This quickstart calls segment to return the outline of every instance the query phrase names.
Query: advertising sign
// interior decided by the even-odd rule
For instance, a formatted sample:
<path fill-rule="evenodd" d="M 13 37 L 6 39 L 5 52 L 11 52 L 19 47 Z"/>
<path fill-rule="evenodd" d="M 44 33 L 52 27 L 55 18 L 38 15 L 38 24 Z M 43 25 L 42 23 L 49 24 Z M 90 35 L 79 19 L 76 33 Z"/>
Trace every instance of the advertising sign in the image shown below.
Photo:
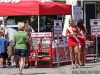
<path fill-rule="evenodd" d="M 91 34 L 98 36 L 96 35 L 100 34 L 100 19 L 90 19 L 91 30 Z"/>
<path fill-rule="evenodd" d="M 75 25 L 77 25 L 77 21 L 80 19 L 82 19 L 82 7 L 80 6 L 73 6 L 73 16 L 75 20 Z"/>
<path fill-rule="evenodd" d="M 55 39 L 62 37 L 62 21 L 60 20 L 54 20 L 54 38 L 57 38 Z"/>
<path fill-rule="evenodd" d="M 0 0 L 0 3 L 16 3 L 20 2 L 20 0 Z"/>
<path fill-rule="evenodd" d="M 66 47 L 67 45 L 67 38 L 62 35 L 62 21 L 60 20 L 54 20 L 54 39 L 56 43 L 59 43 L 59 47 Z M 58 39 L 58 40 L 57 41 L 57 39 Z"/>
<path fill-rule="evenodd" d="M 50 49 L 50 38 L 43 38 L 42 41 L 42 48 L 46 49 Z"/>
<path fill-rule="evenodd" d="M 51 32 L 39 32 L 41 33 L 34 32 L 36 33 L 31 33 L 31 37 L 51 37 Z"/>

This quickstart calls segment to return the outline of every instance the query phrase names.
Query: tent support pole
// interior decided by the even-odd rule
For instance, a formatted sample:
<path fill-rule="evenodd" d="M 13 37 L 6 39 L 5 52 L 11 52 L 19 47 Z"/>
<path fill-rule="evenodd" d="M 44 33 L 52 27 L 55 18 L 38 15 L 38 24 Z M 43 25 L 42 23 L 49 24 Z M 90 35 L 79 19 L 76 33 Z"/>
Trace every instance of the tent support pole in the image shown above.
<path fill-rule="evenodd" d="M 38 33 L 40 30 L 40 28 L 39 23 L 40 25 L 39 20 L 39 14 L 38 16 Z"/>

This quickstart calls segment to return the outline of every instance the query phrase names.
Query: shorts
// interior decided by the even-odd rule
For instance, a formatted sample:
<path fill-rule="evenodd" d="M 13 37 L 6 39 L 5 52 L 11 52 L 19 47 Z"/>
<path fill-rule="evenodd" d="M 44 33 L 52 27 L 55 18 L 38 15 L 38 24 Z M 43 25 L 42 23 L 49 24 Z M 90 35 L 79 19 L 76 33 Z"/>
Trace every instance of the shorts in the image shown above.
<path fill-rule="evenodd" d="M 8 54 L 5 52 L 6 53 L 1 53 L 0 56 L 0 58 L 8 58 Z"/>
<path fill-rule="evenodd" d="M 26 57 L 27 53 L 26 55 L 27 51 L 27 50 L 20 49 L 16 49 L 16 55 L 18 55 L 20 57 Z"/>
<path fill-rule="evenodd" d="M 28 49 L 26 52 L 26 57 L 29 57 L 30 55 L 30 53 Z"/>

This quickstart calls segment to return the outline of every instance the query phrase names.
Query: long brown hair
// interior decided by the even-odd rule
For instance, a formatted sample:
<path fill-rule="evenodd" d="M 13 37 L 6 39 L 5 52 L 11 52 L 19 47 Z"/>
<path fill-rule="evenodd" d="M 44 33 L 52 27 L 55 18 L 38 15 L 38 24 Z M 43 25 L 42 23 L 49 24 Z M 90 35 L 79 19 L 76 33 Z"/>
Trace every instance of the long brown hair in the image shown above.
<path fill-rule="evenodd" d="M 84 25 L 84 21 L 81 19 L 79 19 L 77 23 L 77 26 L 81 29 L 79 30 L 84 30 L 85 32 L 85 29 L 83 25 Z"/>

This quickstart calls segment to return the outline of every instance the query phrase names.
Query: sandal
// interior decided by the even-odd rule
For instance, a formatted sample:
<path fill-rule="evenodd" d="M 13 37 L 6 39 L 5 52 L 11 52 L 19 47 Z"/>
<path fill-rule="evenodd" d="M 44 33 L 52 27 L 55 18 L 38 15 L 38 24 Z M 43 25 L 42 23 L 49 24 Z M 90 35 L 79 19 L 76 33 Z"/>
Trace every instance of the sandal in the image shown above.
<path fill-rule="evenodd" d="M 85 66 L 84 62 L 82 65 L 83 66 Z"/>
<path fill-rule="evenodd" d="M 82 63 L 79 63 L 80 66 L 82 66 Z"/>
<path fill-rule="evenodd" d="M 76 63 L 75 68 L 78 68 L 78 65 Z"/>
<path fill-rule="evenodd" d="M 74 65 L 72 65 L 72 69 L 74 69 Z"/>

